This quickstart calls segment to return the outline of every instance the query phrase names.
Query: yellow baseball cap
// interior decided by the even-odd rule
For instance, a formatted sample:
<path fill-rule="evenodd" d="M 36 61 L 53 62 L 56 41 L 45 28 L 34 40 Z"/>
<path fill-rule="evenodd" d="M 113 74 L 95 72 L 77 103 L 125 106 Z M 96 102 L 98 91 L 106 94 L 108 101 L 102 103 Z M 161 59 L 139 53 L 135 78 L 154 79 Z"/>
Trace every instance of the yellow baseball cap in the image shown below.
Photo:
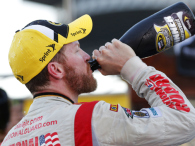
<path fill-rule="evenodd" d="M 93 24 L 90 16 L 86 14 L 72 22 L 67 25 L 53 22 L 45 20 L 37 20 L 32 22 L 27 25 L 21 30 L 16 32 L 15 34 L 10 48 L 8 57 L 11 68 L 14 75 L 20 82 L 24 84 L 28 83 L 31 79 L 41 72 L 43 69 L 50 61 L 63 46 L 64 45 L 81 39 L 87 36 L 91 32 Z"/>

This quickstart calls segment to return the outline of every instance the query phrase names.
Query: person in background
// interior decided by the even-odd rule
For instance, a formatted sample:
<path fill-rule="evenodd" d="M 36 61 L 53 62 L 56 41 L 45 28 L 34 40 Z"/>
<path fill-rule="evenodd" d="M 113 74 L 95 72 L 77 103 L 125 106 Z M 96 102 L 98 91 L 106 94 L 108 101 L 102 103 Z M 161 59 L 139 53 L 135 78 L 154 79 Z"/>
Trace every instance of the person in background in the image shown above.
<path fill-rule="evenodd" d="M 2 142 L 7 133 L 6 132 L 7 125 L 9 121 L 10 117 L 10 104 L 9 99 L 6 92 L 2 89 L 0 87 L 0 143 Z"/>

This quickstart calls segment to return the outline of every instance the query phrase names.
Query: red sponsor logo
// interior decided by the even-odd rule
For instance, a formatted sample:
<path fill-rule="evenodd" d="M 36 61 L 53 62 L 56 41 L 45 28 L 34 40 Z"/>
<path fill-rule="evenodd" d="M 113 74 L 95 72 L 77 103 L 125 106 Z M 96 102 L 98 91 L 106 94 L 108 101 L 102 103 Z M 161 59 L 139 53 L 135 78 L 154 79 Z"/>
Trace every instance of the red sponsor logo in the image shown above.
<path fill-rule="evenodd" d="M 118 112 L 118 103 L 117 105 L 113 105 L 111 104 L 110 106 L 110 110 L 116 112 Z"/>
<path fill-rule="evenodd" d="M 31 125 L 37 122 L 42 120 L 43 116 L 41 116 L 30 120 L 26 120 L 21 123 L 17 124 L 14 129 L 21 128 L 21 127 L 24 128 L 29 125 Z"/>
<path fill-rule="evenodd" d="M 49 133 L 48 133 L 45 135 L 40 135 L 39 137 L 37 136 L 33 138 L 25 140 L 9 145 L 10 146 L 39 146 L 40 143 L 40 146 L 61 146 L 58 136 L 58 134 L 59 133 L 55 132 L 51 134 Z"/>
<path fill-rule="evenodd" d="M 8 140 L 12 138 L 17 137 L 17 136 L 27 134 L 33 132 L 35 130 L 39 129 L 43 127 L 48 127 L 49 126 L 56 125 L 57 124 L 57 120 L 53 121 L 41 123 L 38 123 L 34 125 L 26 127 L 27 128 L 23 128 L 17 131 L 15 131 L 8 135 L 7 136 L 3 142 L 1 143 L 4 143 Z"/>
<path fill-rule="evenodd" d="M 185 102 L 183 98 L 176 89 L 171 86 L 169 80 L 159 74 L 155 74 L 157 75 L 150 76 L 148 80 L 147 78 L 145 85 L 149 87 L 151 90 L 155 91 L 157 95 L 161 98 L 163 103 L 165 104 L 169 107 L 175 109 L 187 112 L 191 111 L 190 110 L 190 109 Z"/>

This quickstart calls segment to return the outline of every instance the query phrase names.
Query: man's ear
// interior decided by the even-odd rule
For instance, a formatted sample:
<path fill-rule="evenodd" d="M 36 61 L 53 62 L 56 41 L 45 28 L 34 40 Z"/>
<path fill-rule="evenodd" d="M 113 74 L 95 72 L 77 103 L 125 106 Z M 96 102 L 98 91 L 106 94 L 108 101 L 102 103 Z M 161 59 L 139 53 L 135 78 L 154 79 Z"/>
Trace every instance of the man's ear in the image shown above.
<path fill-rule="evenodd" d="M 57 62 L 50 62 L 47 67 L 48 69 L 48 70 L 49 76 L 50 74 L 53 78 L 57 79 L 59 79 L 63 78 L 64 74 L 64 70 L 62 64 L 60 64 Z"/>

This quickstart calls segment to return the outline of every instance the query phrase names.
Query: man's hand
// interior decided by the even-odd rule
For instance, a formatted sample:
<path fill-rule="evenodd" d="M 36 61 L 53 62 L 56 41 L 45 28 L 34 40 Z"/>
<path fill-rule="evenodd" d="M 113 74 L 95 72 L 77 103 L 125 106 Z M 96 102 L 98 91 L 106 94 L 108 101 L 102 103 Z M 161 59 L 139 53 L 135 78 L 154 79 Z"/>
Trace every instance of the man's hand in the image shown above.
<path fill-rule="evenodd" d="M 120 74 L 121 70 L 124 65 L 128 60 L 136 55 L 132 48 L 127 45 L 116 39 L 113 39 L 111 42 L 113 43 L 108 42 L 103 46 L 100 47 L 99 50 L 94 50 L 93 53 L 93 59 L 96 59 L 99 64 L 100 64 L 101 68 L 102 69 L 97 69 L 104 75 L 116 75 Z"/>

